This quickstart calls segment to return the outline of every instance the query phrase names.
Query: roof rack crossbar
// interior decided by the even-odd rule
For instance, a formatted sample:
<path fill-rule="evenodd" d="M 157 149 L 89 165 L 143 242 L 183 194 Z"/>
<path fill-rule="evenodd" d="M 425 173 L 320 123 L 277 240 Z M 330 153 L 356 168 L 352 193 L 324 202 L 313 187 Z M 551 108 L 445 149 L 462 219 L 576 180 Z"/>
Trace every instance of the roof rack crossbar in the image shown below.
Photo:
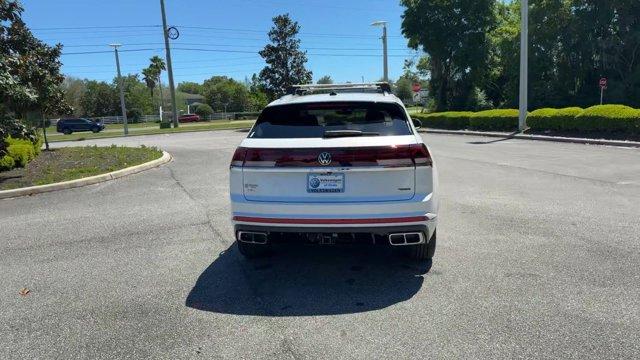
<path fill-rule="evenodd" d="M 301 95 L 308 92 L 322 91 L 324 92 L 334 90 L 375 90 L 388 93 L 391 93 L 391 87 L 389 83 L 385 82 L 377 82 L 373 83 L 362 83 L 340 84 L 303 84 L 291 86 L 288 90 L 288 94 Z"/>

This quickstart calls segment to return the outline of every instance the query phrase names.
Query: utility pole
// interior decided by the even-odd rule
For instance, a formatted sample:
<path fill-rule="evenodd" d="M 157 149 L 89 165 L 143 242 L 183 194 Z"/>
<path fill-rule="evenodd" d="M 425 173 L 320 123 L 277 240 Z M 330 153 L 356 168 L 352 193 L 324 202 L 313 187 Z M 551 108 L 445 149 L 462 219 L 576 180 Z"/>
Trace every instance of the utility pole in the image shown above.
<path fill-rule="evenodd" d="M 117 70 L 118 83 L 120 96 L 121 107 L 123 119 L 124 129 L 124 136 L 128 135 L 128 123 L 127 118 L 125 101 L 124 92 L 124 86 L 121 74 L 119 58 L 118 48 L 123 45 L 114 43 L 109 45 L 114 48 L 116 62 Z"/>
<path fill-rule="evenodd" d="M 176 128 L 179 126 L 178 121 L 176 99 L 174 82 L 173 75 L 171 55 L 170 48 L 167 23 L 165 9 L 164 0 L 160 0 L 162 17 L 163 25 L 163 32 L 165 44 L 168 77 L 169 81 L 171 99 L 172 103 L 172 117 L 173 127 Z"/>
<path fill-rule="evenodd" d="M 521 0 L 521 26 L 520 49 L 520 69 L 519 92 L 519 120 L 518 127 L 519 131 L 524 131 L 526 125 L 528 94 L 528 9 L 528 0 Z"/>
<path fill-rule="evenodd" d="M 384 83 L 389 81 L 388 74 L 388 59 L 387 36 L 387 22 L 385 21 L 376 21 L 371 24 L 373 26 L 382 26 L 383 30 L 382 40 L 383 42 L 383 66 L 384 72 L 383 79 Z"/>

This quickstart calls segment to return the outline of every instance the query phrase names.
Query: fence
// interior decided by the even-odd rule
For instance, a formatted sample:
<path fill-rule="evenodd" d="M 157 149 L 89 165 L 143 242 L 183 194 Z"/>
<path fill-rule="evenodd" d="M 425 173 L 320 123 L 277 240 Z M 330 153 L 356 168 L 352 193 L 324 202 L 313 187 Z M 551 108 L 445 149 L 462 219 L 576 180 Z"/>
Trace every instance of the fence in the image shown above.
<path fill-rule="evenodd" d="M 205 116 L 201 116 L 201 121 L 232 120 L 252 119 L 256 119 L 260 113 L 258 112 L 226 112 L 228 113 L 220 112 Z M 123 116 L 106 116 L 104 117 L 91 117 L 91 119 L 100 120 L 105 124 L 123 124 Z M 144 115 L 140 117 L 138 121 L 134 121 L 138 123 L 160 122 L 160 117 L 157 115 Z M 170 115 L 165 114 L 165 121 L 171 121 Z M 54 126 L 58 119 L 52 119 L 51 121 Z M 127 122 L 134 123 L 130 117 Z"/>

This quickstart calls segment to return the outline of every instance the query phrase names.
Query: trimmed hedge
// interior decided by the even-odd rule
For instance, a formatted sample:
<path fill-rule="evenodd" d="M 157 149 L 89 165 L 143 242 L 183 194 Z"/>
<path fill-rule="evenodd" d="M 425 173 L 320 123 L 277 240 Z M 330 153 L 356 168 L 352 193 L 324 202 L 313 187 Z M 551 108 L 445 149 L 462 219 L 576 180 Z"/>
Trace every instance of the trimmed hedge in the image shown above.
<path fill-rule="evenodd" d="M 623 105 L 610 104 L 593 106 L 583 110 L 579 107 L 557 108 L 542 108 L 529 113 L 527 117 L 527 124 L 533 131 L 556 131 L 574 133 L 613 133 L 635 135 L 640 135 L 640 109 L 636 109 Z M 424 126 L 428 128 L 457 129 L 464 129 L 469 128 L 478 130 L 499 131 L 512 131 L 518 128 L 518 109 L 497 109 L 472 113 L 474 112 L 448 112 L 424 114 L 415 114 L 411 116 L 422 121 Z"/>
<path fill-rule="evenodd" d="M 517 109 L 495 109 L 493 110 L 487 110 L 473 113 L 469 120 L 469 124 L 472 129 L 480 130 L 499 131 L 510 131 L 518 129 L 518 117 L 519 113 Z"/>
<path fill-rule="evenodd" d="M 580 114 L 575 117 L 575 126 L 577 130 L 591 132 L 600 132 L 640 134 L 640 110 L 623 105 L 598 105 L 587 108 Z"/>
<path fill-rule="evenodd" d="M 544 108 L 533 111 L 527 117 L 527 124 L 532 130 L 541 131 L 551 130 L 560 131 L 568 131 L 577 130 L 575 120 L 576 116 L 582 113 L 584 109 L 577 107 L 569 107 L 560 109 L 552 108 Z"/>
<path fill-rule="evenodd" d="M 449 129 L 456 130 L 468 128 L 470 117 L 475 113 L 467 111 L 453 111 L 447 112 L 425 114 L 421 113 L 413 114 L 412 118 L 418 119 L 422 122 L 422 126 L 430 128 Z"/>

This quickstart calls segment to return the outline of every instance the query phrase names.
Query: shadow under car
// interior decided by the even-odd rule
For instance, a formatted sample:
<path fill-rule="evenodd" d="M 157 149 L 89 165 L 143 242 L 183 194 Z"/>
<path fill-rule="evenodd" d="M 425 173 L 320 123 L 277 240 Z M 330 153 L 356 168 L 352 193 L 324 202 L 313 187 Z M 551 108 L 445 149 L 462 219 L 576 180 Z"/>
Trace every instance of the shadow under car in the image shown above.
<path fill-rule="evenodd" d="M 381 309 L 408 300 L 420 290 L 431 267 L 431 261 L 420 261 L 410 260 L 385 247 L 319 246 L 291 246 L 280 248 L 270 257 L 248 260 L 240 256 L 235 243 L 203 271 L 186 299 L 186 306 L 200 310 L 228 314 L 270 316 L 301 316 L 355 313 Z"/>

